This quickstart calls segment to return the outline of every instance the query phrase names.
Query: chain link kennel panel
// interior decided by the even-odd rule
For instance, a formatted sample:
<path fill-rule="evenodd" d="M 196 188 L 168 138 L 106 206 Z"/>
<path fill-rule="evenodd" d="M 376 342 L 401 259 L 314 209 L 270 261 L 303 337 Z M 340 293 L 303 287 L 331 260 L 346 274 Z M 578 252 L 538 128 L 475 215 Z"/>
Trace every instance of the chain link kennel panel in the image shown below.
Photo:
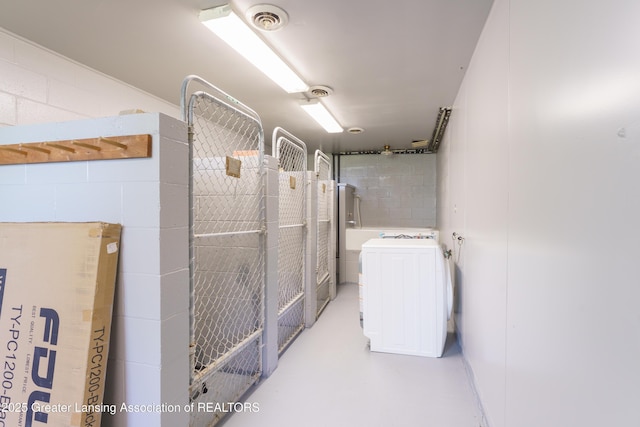
<path fill-rule="evenodd" d="M 227 413 L 228 402 L 236 402 L 260 377 L 262 369 L 261 349 L 264 320 L 265 258 L 264 174 L 263 159 L 264 139 L 262 125 L 256 113 L 205 81 L 195 76 L 189 76 L 182 85 L 183 114 L 189 125 L 191 150 L 191 239 L 190 243 L 191 269 L 191 361 L 190 396 L 195 409 L 191 417 L 191 426 L 213 426 Z M 210 93 L 199 91 L 188 94 L 188 85 L 193 82 L 201 84 Z"/>
<path fill-rule="evenodd" d="M 320 150 L 316 150 L 315 155 L 315 171 L 317 178 L 317 195 L 318 199 L 317 204 L 317 298 L 317 315 L 319 316 L 330 300 L 330 287 L 331 283 L 329 265 L 331 252 L 329 247 L 331 240 L 330 235 L 332 214 L 331 210 L 332 206 L 330 197 L 333 193 L 330 190 L 331 182 L 331 167 L 330 158 Z"/>
<path fill-rule="evenodd" d="M 306 144 L 285 130 L 279 127 L 274 130 L 272 141 L 274 157 L 278 158 L 279 170 L 279 215 L 278 272 L 279 295 L 278 300 L 278 348 L 281 353 L 304 327 L 305 322 L 304 311 L 304 306 L 306 239 L 306 159 L 307 155 Z"/>

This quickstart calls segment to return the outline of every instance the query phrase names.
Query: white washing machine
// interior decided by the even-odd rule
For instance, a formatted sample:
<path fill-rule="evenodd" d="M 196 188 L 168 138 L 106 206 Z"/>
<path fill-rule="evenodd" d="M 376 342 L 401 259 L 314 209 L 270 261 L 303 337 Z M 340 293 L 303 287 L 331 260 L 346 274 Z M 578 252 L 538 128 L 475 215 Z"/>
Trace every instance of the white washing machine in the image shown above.
<path fill-rule="evenodd" d="M 369 338 L 371 351 L 431 357 L 442 357 L 447 334 L 447 321 L 451 313 L 453 298 L 451 279 L 447 261 L 439 244 L 432 239 L 371 239 L 362 245 L 363 319 L 364 335 Z"/>

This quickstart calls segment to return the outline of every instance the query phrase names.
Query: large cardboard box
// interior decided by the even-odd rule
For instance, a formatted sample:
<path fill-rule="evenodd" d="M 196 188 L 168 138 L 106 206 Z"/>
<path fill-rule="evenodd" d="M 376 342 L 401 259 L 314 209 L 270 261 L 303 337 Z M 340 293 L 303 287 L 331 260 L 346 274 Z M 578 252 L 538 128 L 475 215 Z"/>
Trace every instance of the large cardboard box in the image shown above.
<path fill-rule="evenodd" d="M 107 405 L 102 405 L 108 355 L 110 331 L 121 227 L 115 224 L 97 223 L 0 223 L 0 359 L 0 427 L 79 426 L 99 427 L 102 413 Z"/>

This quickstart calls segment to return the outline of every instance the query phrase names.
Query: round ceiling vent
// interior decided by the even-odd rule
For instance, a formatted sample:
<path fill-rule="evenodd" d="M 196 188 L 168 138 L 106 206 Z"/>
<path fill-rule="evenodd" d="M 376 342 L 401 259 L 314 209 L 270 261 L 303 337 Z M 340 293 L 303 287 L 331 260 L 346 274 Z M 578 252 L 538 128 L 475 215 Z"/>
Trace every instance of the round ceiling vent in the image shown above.
<path fill-rule="evenodd" d="M 288 14 L 280 8 L 276 6 L 267 4 L 260 4 L 251 7 L 247 10 L 246 15 L 247 20 L 256 28 L 262 31 L 274 31 L 284 27 L 288 22 Z"/>
<path fill-rule="evenodd" d="M 330 87 L 321 85 L 317 85 L 309 88 L 309 93 L 315 97 L 325 97 L 330 95 L 334 92 L 333 91 Z"/>
<path fill-rule="evenodd" d="M 365 129 L 358 127 L 352 127 L 347 130 L 347 131 L 352 134 L 359 134 L 365 131 L 363 130 Z"/>

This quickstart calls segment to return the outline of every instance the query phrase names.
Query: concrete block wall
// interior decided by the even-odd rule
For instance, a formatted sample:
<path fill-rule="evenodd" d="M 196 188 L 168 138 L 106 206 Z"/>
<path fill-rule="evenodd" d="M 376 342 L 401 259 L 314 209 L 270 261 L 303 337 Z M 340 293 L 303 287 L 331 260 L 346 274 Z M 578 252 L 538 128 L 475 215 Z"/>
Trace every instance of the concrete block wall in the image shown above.
<path fill-rule="evenodd" d="M 152 134 L 152 154 L 151 158 L 0 166 L 0 191 L 3 201 L 0 222 L 51 221 L 102 221 L 123 224 L 123 229 L 113 317 L 112 336 L 105 395 L 105 403 L 136 405 L 174 404 L 184 406 L 188 401 L 189 366 L 188 361 L 189 333 L 188 289 L 189 283 L 188 256 L 188 150 L 186 124 L 161 114 L 151 113 L 58 123 L 0 128 L 1 144 L 137 134 Z M 127 412 L 118 410 L 115 415 L 104 415 L 102 425 L 124 427 L 150 425 L 165 426 L 188 425 L 188 414 L 167 412 Z"/>
<path fill-rule="evenodd" d="M 363 227 L 434 227 L 436 223 L 436 154 L 395 154 L 391 156 L 373 155 L 340 155 L 339 182 L 354 185 L 357 193 L 361 198 L 361 218 Z"/>
<path fill-rule="evenodd" d="M 152 112 L 160 112 L 175 117 L 179 117 L 179 107 L 144 92 L 20 38 L 0 27 L 0 126 L 7 126 L 66 121 L 87 118 L 113 116 L 124 110 L 137 109 Z M 181 89 L 178 85 L 175 89 L 177 99 Z"/>

